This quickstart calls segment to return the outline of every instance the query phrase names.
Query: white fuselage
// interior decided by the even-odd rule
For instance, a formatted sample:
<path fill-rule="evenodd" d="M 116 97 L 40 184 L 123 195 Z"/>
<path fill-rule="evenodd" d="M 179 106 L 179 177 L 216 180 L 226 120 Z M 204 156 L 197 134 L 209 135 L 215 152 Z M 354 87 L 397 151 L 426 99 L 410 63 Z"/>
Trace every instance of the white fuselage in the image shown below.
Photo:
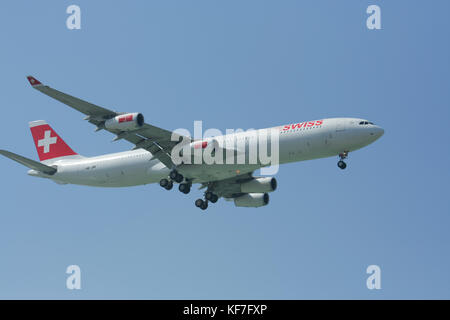
<path fill-rule="evenodd" d="M 40 173 L 34 170 L 29 171 L 30 175 L 49 178 L 58 183 L 64 183 L 104 187 L 122 187 L 155 183 L 166 177 L 170 170 L 149 152 L 143 149 L 92 157 L 66 157 L 44 162 L 45 164 L 57 167 L 57 172 L 51 176 Z M 279 133 L 279 164 L 335 156 L 343 152 L 355 151 L 377 140 L 384 132 L 382 128 L 372 124 L 360 125 L 363 119 L 347 118 L 333 118 L 258 130 L 260 131 L 277 129 Z M 187 178 L 194 176 L 193 183 L 224 179 L 255 170 L 264 166 L 258 164 L 201 164 L 181 165 L 176 169 Z M 252 133 L 243 132 L 214 138 L 221 144 L 231 139 L 235 140 L 244 139 Z M 247 141 L 247 151 L 249 146 Z"/>

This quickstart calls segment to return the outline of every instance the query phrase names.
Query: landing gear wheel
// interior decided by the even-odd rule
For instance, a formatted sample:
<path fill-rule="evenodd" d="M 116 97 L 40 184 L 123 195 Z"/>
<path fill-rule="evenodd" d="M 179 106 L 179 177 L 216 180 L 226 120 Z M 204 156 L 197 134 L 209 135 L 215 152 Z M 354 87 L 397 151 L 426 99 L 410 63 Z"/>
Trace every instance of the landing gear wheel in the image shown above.
<path fill-rule="evenodd" d="M 210 200 L 212 203 L 216 203 L 218 201 L 219 197 L 218 196 L 214 194 L 212 199 Z"/>
<path fill-rule="evenodd" d="M 167 185 L 165 187 L 166 190 L 171 190 L 173 187 L 173 181 L 169 180 Z"/>
<path fill-rule="evenodd" d="M 201 208 L 201 207 L 203 204 L 204 200 L 202 199 L 197 199 L 195 202 L 195 206 Z"/>
<path fill-rule="evenodd" d="M 206 200 L 201 199 L 197 199 L 195 202 L 195 206 L 196 206 L 203 210 L 206 210 L 208 206 L 208 201 Z"/>
<path fill-rule="evenodd" d="M 166 179 L 161 179 L 160 182 L 160 186 L 162 187 L 166 187 L 167 183 L 168 185 L 168 180 Z"/>
<path fill-rule="evenodd" d="M 184 178 L 183 175 L 179 174 L 177 174 L 174 180 L 176 181 L 174 182 L 180 183 L 182 182 Z"/>
<path fill-rule="evenodd" d="M 208 201 L 206 200 L 207 201 L 203 201 L 203 204 L 199 207 L 203 210 L 206 210 L 208 207 Z"/>
<path fill-rule="evenodd" d="M 169 173 L 169 177 L 172 179 L 175 179 L 177 174 L 178 174 L 176 170 L 174 170 Z"/>
<path fill-rule="evenodd" d="M 182 182 L 184 178 L 183 175 L 179 174 L 176 170 L 172 170 L 169 175 L 169 177 L 173 180 L 178 183 L 181 183 Z"/>
<path fill-rule="evenodd" d="M 343 170 L 344 169 L 348 166 L 347 165 L 344 161 L 340 160 L 337 164 L 339 168 Z"/>
<path fill-rule="evenodd" d="M 181 183 L 179 186 L 179 191 L 185 194 L 188 194 L 190 191 L 190 185 L 187 183 Z"/>
<path fill-rule="evenodd" d="M 348 156 L 349 151 L 345 151 L 341 153 L 340 152 L 339 157 L 340 159 L 337 164 L 338 167 L 343 170 L 344 169 L 348 166 L 347 165 L 343 160 L 345 160 Z"/>
<path fill-rule="evenodd" d="M 167 179 L 161 179 L 160 182 L 160 186 L 164 188 L 166 188 L 169 183 L 169 180 Z"/>
<path fill-rule="evenodd" d="M 212 203 L 216 203 L 218 200 L 218 196 L 211 192 L 212 191 L 207 191 L 205 194 L 205 199 L 211 201 Z"/>

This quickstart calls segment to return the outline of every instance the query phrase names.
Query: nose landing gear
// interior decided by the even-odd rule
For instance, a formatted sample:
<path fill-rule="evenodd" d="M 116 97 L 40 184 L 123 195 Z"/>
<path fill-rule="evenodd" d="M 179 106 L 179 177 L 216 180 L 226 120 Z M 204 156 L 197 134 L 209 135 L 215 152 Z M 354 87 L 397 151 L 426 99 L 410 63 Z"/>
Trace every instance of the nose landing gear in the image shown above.
<path fill-rule="evenodd" d="M 340 160 L 337 164 L 339 168 L 343 170 L 344 169 L 345 169 L 347 165 L 344 161 Z"/>
<path fill-rule="evenodd" d="M 338 167 L 343 170 L 347 167 L 347 165 L 343 160 L 347 158 L 348 156 L 348 151 L 345 151 L 341 153 L 340 152 L 339 157 L 340 159 L 337 164 Z"/>

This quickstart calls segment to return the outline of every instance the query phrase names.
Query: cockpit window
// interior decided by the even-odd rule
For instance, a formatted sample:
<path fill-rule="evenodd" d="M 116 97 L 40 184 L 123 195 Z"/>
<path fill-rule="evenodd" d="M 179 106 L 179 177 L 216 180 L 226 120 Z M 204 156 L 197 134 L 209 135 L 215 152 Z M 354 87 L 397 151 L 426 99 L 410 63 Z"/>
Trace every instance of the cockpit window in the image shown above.
<path fill-rule="evenodd" d="M 370 125 L 368 124 L 373 125 L 375 125 L 373 124 L 375 123 L 366 121 L 363 121 L 359 122 L 359 125 Z"/>

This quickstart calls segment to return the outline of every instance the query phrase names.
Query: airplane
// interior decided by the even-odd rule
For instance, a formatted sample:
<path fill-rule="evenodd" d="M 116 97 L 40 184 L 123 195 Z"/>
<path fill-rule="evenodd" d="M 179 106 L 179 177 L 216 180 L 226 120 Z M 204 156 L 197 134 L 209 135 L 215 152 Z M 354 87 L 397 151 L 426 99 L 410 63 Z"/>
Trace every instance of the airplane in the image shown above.
<path fill-rule="evenodd" d="M 225 148 L 227 141 L 244 140 L 244 149 L 236 147 L 232 150 L 232 157 L 249 152 L 249 132 L 233 133 L 199 141 L 146 123 L 141 113 L 119 113 L 87 102 L 44 85 L 34 77 L 28 75 L 27 79 L 33 88 L 61 102 L 86 115 L 85 120 L 96 126 L 95 131 L 106 130 L 116 135 L 113 141 L 123 139 L 134 144 L 134 148 L 128 151 L 91 157 L 84 157 L 70 148 L 45 120 L 31 121 L 29 125 L 38 155 L 40 161 L 36 161 L 5 150 L 0 150 L 1 154 L 29 168 L 28 174 L 35 177 L 46 178 L 60 184 L 71 184 L 102 187 L 125 187 L 158 183 L 167 190 L 171 190 L 176 182 L 180 191 L 185 194 L 189 193 L 193 184 L 200 184 L 200 190 L 205 189 L 203 197 L 195 200 L 195 206 L 203 210 L 207 209 L 209 203 L 216 203 L 220 197 L 233 202 L 238 207 L 260 207 L 269 204 L 269 193 L 277 189 L 277 181 L 274 177 L 254 176 L 253 172 L 266 166 L 259 161 L 255 163 L 210 164 L 202 163 L 175 163 L 171 151 L 183 139 L 191 149 L 203 148 L 212 143 L 218 148 Z M 345 160 L 349 153 L 362 148 L 374 142 L 384 134 L 384 129 L 365 119 L 353 118 L 329 118 L 290 124 L 258 130 L 259 133 L 274 130 L 279 133 L 279 164 L 338 156 L 338 167 L 344 170 L 347 166 Z"/>

